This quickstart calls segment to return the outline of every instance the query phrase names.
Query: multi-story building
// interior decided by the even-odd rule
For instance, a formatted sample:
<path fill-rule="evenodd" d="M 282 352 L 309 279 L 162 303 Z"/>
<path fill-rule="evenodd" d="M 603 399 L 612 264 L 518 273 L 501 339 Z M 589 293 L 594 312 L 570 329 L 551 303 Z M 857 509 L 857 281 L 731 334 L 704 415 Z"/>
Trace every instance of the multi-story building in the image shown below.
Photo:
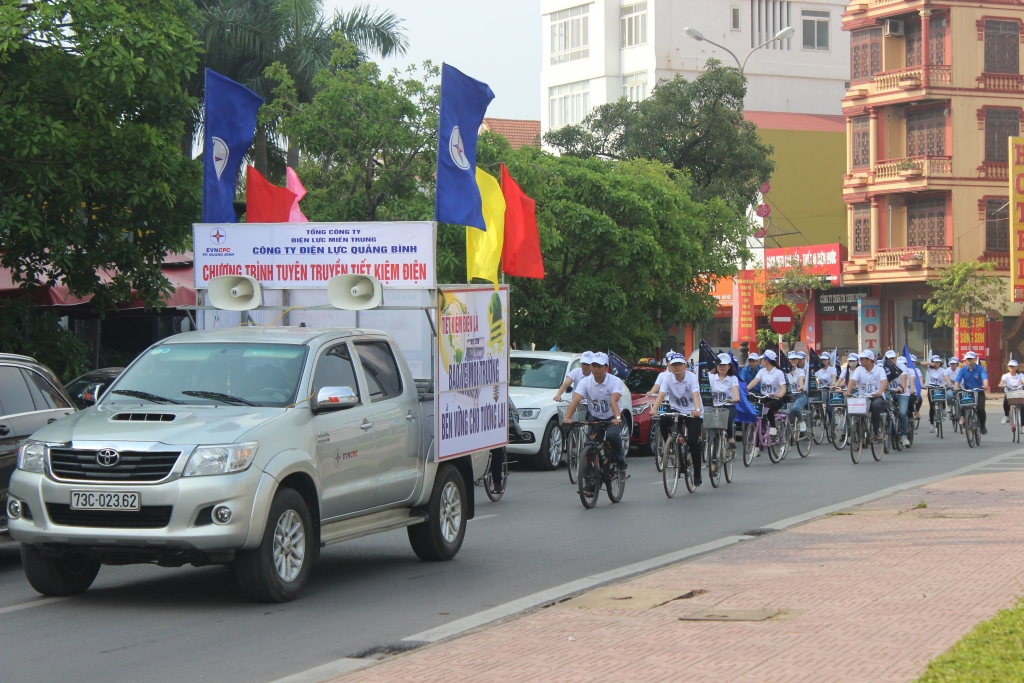
<path fill-rule="evenodd" d="M 880 346 L 900 348 L 905 341 L 919 355 L 928 350 L 950 355 L 954 348 L 952 330 L 935 330 L 922 305 L 932 292 L 926 281 L 939 275 L 951 263 L 976 260 L 995 264 L 995 276 L 1008 278 L 1008 136 L 1018 136 L 1024 102 L 1020 44 L 1024 39 L 1024 6 L 1014 1 L 856 0 L 843 16 L 843 30 L 850 34 L 852 83 L 842 103 L 847 122 L 847 168 L 843 192 L 848 211 L 848 259 L 843 268 L 843 284 L 869 286 L 880 304 Z M 994 359 L 999 348 L 998 331 L 990 328 L 988 344 Z"/>
<path fill-rule="evenodd" d="M 718 47 L 689 37 L 682 31 L 689 26 L 701 32 L 707 39 L 725 46 L 741 59 L 752 49 L 790 25 L 796 29 L 792 37 L 772 42 L 751 57 L 745 68 L 749 86 L 745 104 L 747 110 L 838 115 L 849 74 L 849 37 L 839 27 L 846 0 L 650 0 L 641 3 L 630 0 L 541 0 L 543 56 L 541 78 L 541 133 L 580 121 L 593 107 L 625 97 L 630 100 L 644 99 L 658 82 L 680 75 L 693 80 L 711 57 L 735 66 L 733 58 Z"/>

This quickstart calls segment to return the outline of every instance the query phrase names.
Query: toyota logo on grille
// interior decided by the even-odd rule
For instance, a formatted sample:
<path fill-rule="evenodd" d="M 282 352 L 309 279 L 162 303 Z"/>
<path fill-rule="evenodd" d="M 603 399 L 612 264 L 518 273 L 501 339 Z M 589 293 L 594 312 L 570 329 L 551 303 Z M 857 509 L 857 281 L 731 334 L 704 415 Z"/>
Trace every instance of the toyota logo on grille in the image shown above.
<path fill-rule="evenodd" d="M 120 460 L 120 454 L 114 449 L 107 448 L 98 451 L 96 457 L 97 464 L 103 467 L 112 467 L 117 465 Z"/>

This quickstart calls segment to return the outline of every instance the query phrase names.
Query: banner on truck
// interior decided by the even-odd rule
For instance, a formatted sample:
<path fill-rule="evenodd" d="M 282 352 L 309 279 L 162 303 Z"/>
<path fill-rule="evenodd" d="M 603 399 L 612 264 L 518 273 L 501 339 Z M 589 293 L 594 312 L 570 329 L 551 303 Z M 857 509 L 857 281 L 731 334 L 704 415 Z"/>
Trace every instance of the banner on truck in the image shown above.
<path fill-rule="evenodd" d="M 435 456 L 439 461 L 473 452 L 508 445 L 509 317 L 508 286 L 502 286 L 496 291 L 491 285 L 476 287 L 439 288 L 438 294 L 436 394 Z"/>
<path fill-rule="evenodd" d="M 255 278 L 266 289 L 325 288 L 330 277 L 352 273 L 371 275 L 390 288 L 431 289 L 436 286 L 435 257 L 436 236 L 435 224 L 431 222 L 370 222 L 366 223 L 326 223 L 194 224 L 193 229 L 195 288 L 205 289 L 212 278 L 223 275 L 244 275 Z"/>

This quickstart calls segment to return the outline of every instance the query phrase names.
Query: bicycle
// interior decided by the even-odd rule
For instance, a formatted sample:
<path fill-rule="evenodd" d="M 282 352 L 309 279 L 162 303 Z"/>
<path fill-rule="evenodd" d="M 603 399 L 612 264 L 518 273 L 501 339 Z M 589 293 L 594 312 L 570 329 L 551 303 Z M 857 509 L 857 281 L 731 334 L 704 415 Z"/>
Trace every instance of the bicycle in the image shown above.
<path fill-rule="evenodd" d="M 957 403 L 959 404 L 963 422 L 961 428 L 967 439 L 968 446 L 972 448 L 976 446 L 980 446 L 980 425 L 977 413 L 977 394 L 979 390 L 968 390 L 957 391 Z"/>
<path fill-rule="evenodd" d="M 828 389 L 822 389 L 810 395 L 809 402 L 811 413 L 811 428 L 812 438 L 815 445 L 820 445 L 827 439 L 831 441 L 831 436 L 827 428 L 828 418 L 825 407 L 828 394 Z"/>
<path fill-rule="evenodd" d="M 829 404 L 832 409 L 832 415 L 829 428 L 830 436 L 830 440 L 836 450 L 843 450 L 846 446 L 848 442 L 849 436 L 847 428 L 847 409 L 846 398 L 842 392 L 834 392 L 829 395 Z"/>
<path fill-rule="evenodd" d="M 876 440 L 873 438 L 869 412 L 871 398 L 850 395 L 846 402 L 850 449 L 852 462 L 858 465 L 860 461 L 861 453 L 866 445 L 870 448 L 875 461 L 882 460 L 882 453 L 878 452 L 885 449 L 883 445 L 876 446 Z"/>
<path fill-rule="evenodd" d="M 776 434 L 773 438 L 770 432 L 771 426 L 767 416 L 767 410 L 764 405 L 765 401 L 774 397 L 753 394 L 749 396 L 758 419 L 753 423 L 748 424 L 744 432 L 743 440 L 744 450 L 744 465 L 749 467 L 754 456 L 754 451 L 763 448 L 768 450 L 769 458 L 772 463 L 776 464 L 785 458 L 788 446 L 789 419 L 783 408 L 776 415 Z"/>
<path fill-rule="evenodd" d="M 1022 415 L 1024 415 L 1024 390 L 1010 390 L 1005 392 L 1007 401 L 1010 407 L 1010 421 L 1012 442 L 1016 443 L 1020 443 L 1022 424 Z"/>
<path fill-rule="evenodd" d="M 493 453 L 489 453 L 486 469 L 486 474 L 475 482 L 475 484 L 484 488 L 489 499 L 493 502 L 498 502 L 502 498 L 507 486 L 508 476 L 508 467 L 509 463 L 506 452 L 502 467 L 500 486 L 495 486 L 493 479 L 493 473 L 491 468 Z"/>
<path fill-rule="evenodd" d="M 962 416 L 961 408 L 958 401 L 955 399 L 950 407 L 951 422 L 954 434 L 955 433 L 959 432 L 961 428 L 960 419 Z"/>
<path fill-rule="evenodd" d="M 707 462 L 709 478 L 713 488 L 717 488 L 720 484 L 722 471 L 724 470 L 726 482 L 731 484 L 733 477 L 733 466 L 735 451 L 735 444 L 728 444 L 727 437 L 730 411 L 727 404 L 723 406 L 717 406 L 704 409 L 703 416 L 703 424 L 704 454 Z"/>
<path fill-rule="evenodd" d="M 943 433 L 944 427 L 943 425 L 947 399 L 945 387 L 941 385 L 933 385 L 928 386 L 931 402 L 931 421 L 933 424 L 937 438 L 944 439 Z"/>
<path fill-rule="evenodd" d="M 621 470 L 609 451 L 608 438 L 621 438 L 621 430 L 614 427 L 612 437 L 608 433 L 612 420 L 597 420 L 579 423 L 580 425 L 597 428 L 587 436 L 580 458 L 578 480 L 578 491 L 583 506 L 587 509 L 593 508 L 598 500 L 602 483 L 605 484 L 608 496 L 612 503 L 618 503 L 622 499 L 627 474 Z"/>
<path fill-rule="evenodd" d="M 664 439 L 662 472 L 664 489 L 668 498 L 673 498 L 677 489 L 679 479 L 683 478 L 689 494 L 695 492 L 694 473 L 693 465 L 685 438 L 685 429 L 680 423 L 680 419 L 684 414 L 676 412 L 659 413 L 659 417 L 668 417 L 672 419 L 672 426 Z"/>

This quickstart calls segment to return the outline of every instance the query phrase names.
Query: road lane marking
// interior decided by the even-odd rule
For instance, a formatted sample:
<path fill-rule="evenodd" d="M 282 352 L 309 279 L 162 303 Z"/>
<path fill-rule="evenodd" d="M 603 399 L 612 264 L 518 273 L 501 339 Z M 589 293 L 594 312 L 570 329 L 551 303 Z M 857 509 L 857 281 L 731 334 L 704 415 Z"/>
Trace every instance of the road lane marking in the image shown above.
<path fill-rule="evenodd" d="M 70 597 L 53 597 L 49 598 L 44 598 L 25 603 L 0 608 L 0 615 L 31 608 L 68 600 Z"/>
<path fill-rule="evenodd" d="M 479 515 L 474 517 L 470 520 L 468 521 L 475 521 L 500 516 L 497 514 L 491 514 L 487 515 Z"/>

